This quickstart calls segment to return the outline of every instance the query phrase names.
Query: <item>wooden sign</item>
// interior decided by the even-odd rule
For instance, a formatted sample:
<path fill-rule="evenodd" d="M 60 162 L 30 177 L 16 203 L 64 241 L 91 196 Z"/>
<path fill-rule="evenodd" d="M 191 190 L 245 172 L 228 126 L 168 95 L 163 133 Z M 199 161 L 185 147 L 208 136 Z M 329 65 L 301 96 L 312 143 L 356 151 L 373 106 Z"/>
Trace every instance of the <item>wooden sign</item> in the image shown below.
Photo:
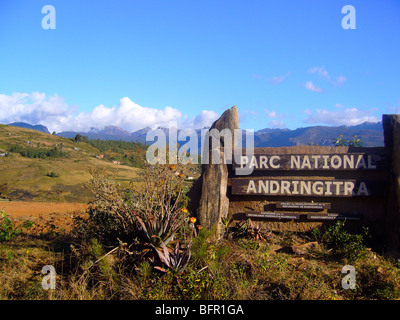
<path fill-rule="evenodd" d="M 283 209 L 294 209 L 313 210 L 317 209 L 319 210 L 328 209 L 332 208 L 330 203 L 324 203 L 304 202 L 277 202 L 276 204 L 276 208 Z"/>
<path fill-rule="evenodd" d="M 246 217 L 251 218 L 260 218 L 279 219 L 287 219 L 291 220 L 295 219 L 295 220 L 299 219 L 300 214 L 298 213 L 293 213 L 273 212 L 246 212 Z"/>
<path fill-rule="evenodd" d="M 246 148 L 233 156 L 232 170 L 230 174 L 230 192 L 232 201 L 238 201 L 238 206 L 249 208 L 239 212 L 242 213 L 251 208 L 246 202 L 251 201 L 259 202 L 259 206 L 264 204 L 265 212 L 245 212 L 248 218 L 262 219 L 291 220 L 298 222 L 321 222 L 331 220 L 360 220 L 362 216 L 370 216 L 375 212 L 381 212 L 383 207 L 383 201 L 387 192 L 388 167 L 389 157 L 385 148 L 378 147 L 370 148 L 344 148 L 295 146 L 278 148 L 255 148 L 253 154 L 246 154 Z M 355 207 L 359 215 L 349 214 Z M 332 207 L 334 212 L 329 212 Z"/>
<path fill-rule="evenodd" d="M 304 216 L 308 220 L 360 220 L 360 216 L 355 214 L 351 214 L 329 213 L 314 213 L 302 214 L 298 213 L 276 212 L 256 212 L 250 211 L 252 212 L 246 212 L 246 217 L 250 218 L 265 219 L 278 219 L 295 220 L 299 220 L 300 216 Z"/>
<path fill-rule="evenodd" d="M 383 153 L 382 154 L 354 153 L 348 153 L 344 154 L 255 154 L 251 156 L 243 155 L 234 155 L 233 168 L 243 168 L 248 165 L 250 169 L 256 170 L 376 170 L 385 169 L 386 165 L 386 160 Z"/>
<path fill-rule="evenodd" d="M 308 213 L 307 215 L 307 219 L 310 220 L 360 220 L 360 216 L 358 215 L 350 215 L 335 213 L 320 214 L 316 213 Z"/>
<path fill-rule="evenodd" d="M 309 178 L 306 180 L 278 178 L 248 177 L 244 178 L 232 178 L 232 195 L 257 195 L 280 196 L 302 196 L 325 197 L 355 197 L 377 195 L 382 195 L 382 188 L 378 182 L 370 182 L 355 180 L 321 180 Z"/>

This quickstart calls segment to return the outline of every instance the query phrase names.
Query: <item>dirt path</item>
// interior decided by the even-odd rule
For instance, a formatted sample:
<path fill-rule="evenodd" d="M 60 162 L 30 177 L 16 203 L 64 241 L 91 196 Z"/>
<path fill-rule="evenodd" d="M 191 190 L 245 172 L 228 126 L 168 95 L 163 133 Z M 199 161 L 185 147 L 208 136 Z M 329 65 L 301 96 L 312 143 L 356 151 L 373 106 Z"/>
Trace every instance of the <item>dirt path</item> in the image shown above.
<path fill-rule="evenodd" d="M 31 234 L 37 234 L 37 235 L 49 232 L 61 232 L 70 231 L 73 227 L 73 221 L 76 216 L 84 217 L 86 209 L 88 205 L 84 203 L 56 203 L 34 202 L 2 202 L 0 204 L 0 212 L 3 208 L 7 215 L 15 221 L 16 226 L 21 224 L 25 220 L 29 220 L 34 222 L 34 226 L 25 232 Z"/>
<path fill-rule="evenodd" d="M 55 213 L 62 213 L 60 214 L 69 213 L 73 213 L 79 211 L 83 212 L 87 209 L 87 204 L 83 203 L 57 203 L 35 202 L 12 202 L 0 202 L 0 211 L 2 208 L 6 212 L 13 217 L 36 217 L 50 214 Z"/>

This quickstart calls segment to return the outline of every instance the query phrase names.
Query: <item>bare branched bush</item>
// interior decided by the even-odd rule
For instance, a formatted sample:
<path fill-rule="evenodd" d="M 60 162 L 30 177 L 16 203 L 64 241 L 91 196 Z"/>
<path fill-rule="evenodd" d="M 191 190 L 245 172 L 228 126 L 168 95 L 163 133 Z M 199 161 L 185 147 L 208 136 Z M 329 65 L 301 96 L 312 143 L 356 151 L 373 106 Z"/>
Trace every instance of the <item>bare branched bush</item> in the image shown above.
<path fill-rule="evenodd" d="M 115 243 L 118 237 L 125 238 L 136 233 L 136 224 L 128 204 L 122 195 L 122 187 L 109 178 L 109 174 L 104 168 L 96 169 L 90 171 L 92 177 L 86 186 L 94 195 L 95 199 L 90 205 L 89 210 L 89 218 L 84 225 L 86 235 L 90 237 L 96 237 L 102 239 L 102 241 L 110 243 Z"/>
<path fill-rule="evenodd" d="M 144 162 L 144 169 L 137 179 L 124 189 L 112 180 L 104 169 L 91 170 L 92 176 L 86 187 L 96 196 L 89 209 L 89 218 L 83 224 L 82 230 L 87 239 L 96 238 L 106 245 L 119 246 L 124 243 L 124 251 L 141 262 L 145 256 L 150 258 L 153 264 L 169 268 L 164 259 L 160 259 L 160 252 L 167 254 L 164 250 L 171 250 L 171 254 L 179 256 L 181 251 L 185 253 L 189 260 L 190 254 L 190 240 L 195 229 L 194 224 L 190 224 L 190 233 L 187 238 L 185 225 L 189 225 L 187 206 L 188 202 L 183 191 L 183 168 L 179 165 L 151 165 Z M 180 240 L 181 246 L 174 245 L 174 250 L 168 248 Z"/>
<path fill-rule="evenodd" d="M 146 165 L 141 184 L 134 185 L 132 189 L 131 200 L 132 211 L 139 226 L 139 236 L 142 241 L 150 244 L 156 248 L 160 248 L 163 241 L 167 245 L 175 236 L 177 232 L 182 226 L 186 217 L 185 203 L 182 198 L 183 174 L 179 171 L 175 165 L 158 165 L 154 166 Z"/>

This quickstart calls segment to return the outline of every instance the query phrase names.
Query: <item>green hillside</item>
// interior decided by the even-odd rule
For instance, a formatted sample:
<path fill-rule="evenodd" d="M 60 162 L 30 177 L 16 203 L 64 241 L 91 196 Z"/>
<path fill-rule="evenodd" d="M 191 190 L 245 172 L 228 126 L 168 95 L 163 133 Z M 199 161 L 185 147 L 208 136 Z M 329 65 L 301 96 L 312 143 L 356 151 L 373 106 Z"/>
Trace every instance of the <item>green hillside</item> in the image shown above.
<path fill-rule="evenodd" d="M 85 202 L 90 201 L 91 195 L 84 185 L 90 178 L 90 168 L 96 168 L 105 167 L 112 174 L 113 180 L 127 186 L 137 175 L 139 168 L 112 162 L 113 155 L 97 148 L 85 142 L 77 142 L 73 140 L 28 129 L 5 125 L 0 125 L 0 197 L 12 200 L 36 201 Z"/>

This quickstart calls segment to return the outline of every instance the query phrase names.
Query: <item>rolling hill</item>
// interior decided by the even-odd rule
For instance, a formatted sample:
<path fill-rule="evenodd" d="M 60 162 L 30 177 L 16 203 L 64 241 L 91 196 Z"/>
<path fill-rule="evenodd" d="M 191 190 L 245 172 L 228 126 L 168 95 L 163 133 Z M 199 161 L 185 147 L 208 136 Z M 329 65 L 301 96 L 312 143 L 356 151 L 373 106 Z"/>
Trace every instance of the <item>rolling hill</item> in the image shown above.
<path fill-rule="evenodd" d="M 126 186 L 130 181 L 136 177 L 140 169 L 123 165 L 119 165 L 108 160 L 100 158 L 101 152 L 93 146 L 83 142 L 78 143 L 69 139 L 34 130 L 14 126 L 0 125 L 0 197 L 14 200 L 35 201 L 80 202 L 88 202 L 93 195 L 84 187 L 84 183 L 88 181 L 91 177 L 89 169 L 103 167 L 113 174 L 113 180 Z"/>
<path fill-rule="evenodd" d="M 7 125 L 14 126 L 29 129 L 38 131 L 46 133 L 50 133 L 47 127 L 44 126 L 39 124 L 40 125 L 33 125 L 23 122 L 13 122 L 15 123 L 10 123 Z"/>

